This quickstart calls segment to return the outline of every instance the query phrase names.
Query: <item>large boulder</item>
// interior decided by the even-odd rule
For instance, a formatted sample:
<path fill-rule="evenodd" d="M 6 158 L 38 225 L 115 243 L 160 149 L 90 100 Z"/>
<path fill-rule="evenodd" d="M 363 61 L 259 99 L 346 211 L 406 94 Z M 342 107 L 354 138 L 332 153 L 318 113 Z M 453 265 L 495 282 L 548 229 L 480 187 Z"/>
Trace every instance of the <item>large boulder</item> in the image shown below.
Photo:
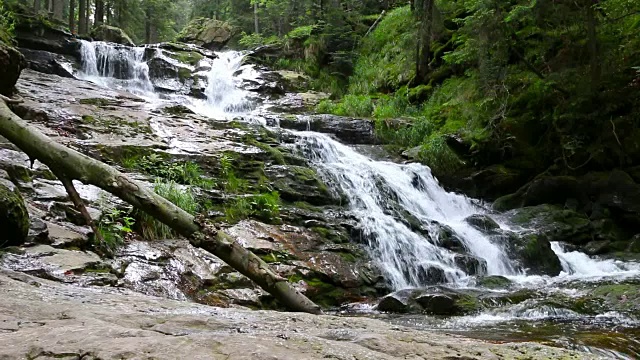
<path fill-rule="evenodd" d="M 308 130 L 323 133 L 332 134 L 341 141 L 348 144 L 377 144 L 379 142 L 375 135 L 373 121 L 366 119 L 350 118 L 327 114 L 318 114 L 320 115 L 298 116 L 288 116 L 271 119 L 267 118 L 267 125 L 271 126 L 277 124 L 282 128 L 303 131 Z"/>
<path fill-rule="evenodd" d="M 235 30 L 229 23 L 214 19 L 199 18 L 192 20 L 178 36 L 177 40 L 181 42 L 190 43 L 200 46 L 210 50 L 219 50 L 223 48 L 235 34 Z"/>
<path fill-rule="evenodd" d="M 525 233 L 523 234 L 512 234 L 508 246 L 511 259 L 514 259 L 519 262 L 529 275 L 542 275 L 555 276 L 559 275 L 562 270 L 562 266 L 558 257 L 552 249 L 549 241 L 544 235 L 533 233 Z"/>
<path fill-rule="evenodd" d="M 66 23 L 55 20 L 49 20 L 39 16 L 20 12 L 16 14 L 15 33 L 15 37 L 20 48 L 26 48 L 36 50 L 41 50 L 61 54 L 79 57 L 79 42 L 75 39 L 73 35 L 66 30 Z"/>
<path fill-rule="evenodd" d="M 39 72 L 61 76 L 63 77 L 74 78 L 72 71 L 73 71 L 72 64 L 76 60 L 68 56 L 61 55 L 39 50 L 32 50 L 23 48 L 19 50 L 25 57 L 29 68 Z"/>
<path fill-rule="evenodd" d="M 1 41 L 0 42 L 0 94 L 8 95 L 12 92 L 21 72 L 27 65 L 24 56 L 17 50 L 13 47 Z"/>
<path fill-rule="evenodd" d="M 3 229 L 0 233 L 0 246 L 16 246 L 25 242 L 29 231 L 30 224 L 29 215 L 20 192 L 14 184 L 4 178 L 0 178 L 0 229 Z"/>
<path fill-rule="evenodd" d="M 102 24 L 92 30 L 90 35 L 94 40 L 110 42 L 124 45 L 129 46 L 135 46 L 134 42 L 131 39 L 123 30 L 117 27 Z"/>

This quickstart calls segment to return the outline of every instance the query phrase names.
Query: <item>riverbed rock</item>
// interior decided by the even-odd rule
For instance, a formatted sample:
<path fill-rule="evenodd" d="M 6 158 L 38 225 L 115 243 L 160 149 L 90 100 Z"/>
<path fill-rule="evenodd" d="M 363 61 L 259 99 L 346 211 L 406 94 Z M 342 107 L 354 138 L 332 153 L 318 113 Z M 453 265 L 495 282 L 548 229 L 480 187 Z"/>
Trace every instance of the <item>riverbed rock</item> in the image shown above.
<path fill-rule="evenodd" d="M 6 179 L 0 178 L 0 230 L 0 246 L 14 246 L 19 245 L 26 241 L 29 232 L 30 220 L 24 201 L 17 187 L 12 183 Z"/>
<path fill-rule="evenodd" d="M 291 116 L 285 116 L 278 119 L 274 119 L 273 123 L 279 122 L 279 126 L 286 129 L 290 129 L 302 131 L 308 130 L 323 133 L 331 134 L 345 143 L 350 144 L 377 144 L 378 140 L 374 133 L 374 123 L 370 120 L 364 119 L 350 118 L 327 114 L 319 115 Z"/>
<path fill-rule="evenodd" d="M 422 289 L 406 289 L 397 291 L 382 298 L 377 305 L 376 309 L 380 311 L 394 313 L 423 313 L 435 315 L 456 316 L 470 314 L 481 310 L 483 307 L 482 303 L 478 300 L 481 292 L 465 291 L 450 289 L 440 286 L 435 286 Z"/>
<path fill-rule="evenodd" d="M 524 233 L 520 234 L 512 234 L 509 238 L 507 246 L 509 250 L 510 257 L 518 261 L 527 270 L 527 274 L 532 275 L 542 275 L 555 276 L 559 275 L 562 270 L 561 262 L 558 257 L 552 249 L 549 240 L 545 235 L 536 233 Z"/>
<path fill-rule="evenodd" d="M 5 43 L 0 40 L 0 94 L 6 95 L 10 95 L 21 73 L 22 69 L 26 68 L 27 64 L 23 55 L 15 48 Z"/>
<path fill-rule="evenodd" d="M 490 233 L 500 229 L 500 225 L 497 222 L 487 215 L 483 214 L 475 214 L 466 218 L 465 221 L 470 225 L 482 232 L 486 233 Z"/>
<path fill-rule="evenodd" d="M 57 75 L 63 77 L 74 78 L 72 71 L 73 71 L 72 66 L 75 61 L 72 57 L 51 53 L 46 51 L 25 49 L 21 47 L 20 52 L 24 55 L 30 69 L 40 72 Z"/>
<path fill-rule="evenodd" d="M 507 278 L 503 276 L 495 275 L 491 275 L 489 276 L 481 276 L 476 279 L 476 285 L 482 287 L 490 289 L 504 289 L 509 287 L 514 283 Z"/>
<path fill-rule="evenodd" d="M 73 287 L 12 272 L 3 271 L 0 275 L 0 303 L 3 327 L 8 328 L 0 336 L 1 342 L 14 345 L 0 348 L 0 357 L 8 358 L 51 357 L 63 354 L 79 358 L 90 356 L 103 359 L 117 358 L 194 359 L 226 358 L 233 359 L 311 359 L 334 358 L 345 359 L 353 357 L 387 360 L 405 358 L 428 359 L 485 359 L 502 358 L 513 359 L 525 356 L 533 360 L 556 358 L 596 358 L 588 354 L 531 343 L 496 344 L 438 332 L 423 331 L 395 325 L 379 320 L 360 317 L 317 316 L 308 314 L 217 308 L 185 302 L 146 296 L 122 289 L 106 288 L 96 289 Z"/>
<path fill-rule="evenodd" d="M 180 34 L 178 34 L 177 40 L 181 42 L 190 43 L 215 51 L 220 50 L 224 47 L 235 34 L 235 29 L 228 23 L 214 19 L 198 18 L 191 21 Z"/>
<path fill-rule="evenodd" d="M 72 34 L 66 30 L 67 24 L 61 21 L 53 19 L 48 19 L 39 15 L 30 13 L 30 8 L 22 7 L 16 12 L 15 35 L 19 47 L 35 50 L 40 50 L 60 54 L 73 56 L 79 58 L 79 44 Z"/>
<path fill-rule="evenodd" d="M 90 35 L 94 40 L 115 43 L 128 46 L 135 46 L 134 42 L 131 39 L 123 30 L 117 27 L 112 26 L 104 24 L 102 24 L 92 29 Z"/>
<path fill-rule="evenodd" d="M 507 217 L 514 223 L 528 229 L 535 229 L 536 233 L 543 234 L 550 241 L 560 241 L 581 245 L 593 240 L 591 222 L 585 214 L 571 210 L 552 205 L 538 205 L 540 206 L 523 207 L 506 213 Z"/>

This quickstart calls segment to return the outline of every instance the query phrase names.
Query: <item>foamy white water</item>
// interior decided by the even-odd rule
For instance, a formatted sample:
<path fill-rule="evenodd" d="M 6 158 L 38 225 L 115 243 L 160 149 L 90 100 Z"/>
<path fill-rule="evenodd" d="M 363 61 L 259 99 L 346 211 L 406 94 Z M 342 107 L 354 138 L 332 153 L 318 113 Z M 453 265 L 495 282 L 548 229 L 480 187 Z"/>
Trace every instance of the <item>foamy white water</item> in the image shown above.
<path fill-rule="evenodd" d="M 468 276 L 459 264 L 460 255 L 439 246 L 438 236 L 426 236 L 416 233 L 392 214 L 400 210 L 410 214 L 428 226 L 431 234 L 437 234 L 436 227 L 427 225 L 434 221 L 452 228 L 473 255 L 486 261 L 488 274 L 516 274 L 515 270 L 504 251 L 487 237 L 464 221 L 468 216 L 484 212 L 466 197 L 445 191 L 432 175 L 429 168 L 416 163 L 403 165 L 390 162 L 375 161 L 336 141 L 326 135 L 310 132 L 297 132 L 298 146 L 329 183 L 338 188 L 348 197 L 350 209 L 360 221 L 373 258 L 379 262 L 392 286 L 397 289 L 424 286 L 428 281 L 428 268 L 435 267 L 443 269 L 449 282 L 455 282 Z M 395 202 L 401 209 L 391 209 Z"/>
<path fill-rule="evenodd" d="M 79 78 L 90 81 L 104 87 L 127 91 L 137 95 L 149 98 L 157 98 L 154 88 L 149 76 L 149 67 L 144 59 L 146 47 L 129 47 L 103 42 L 92 42 L 80 40 L 81 47 L 82 67 L 77 74 Z"/>
<path fill-rule="evenodd" d="M 466 197 L 445 191 L 432 175 L 428 167 L 418 164 L 400 164 L 373 160 L 338 142 L 326 135 L 307 131 L 294 133 L 298 138 L 296 144 L 329 184 L 347 196 L 350 210 L 359 220 L 372 257 L 386 273 L 386 277 L 395 289 L 424 286 L 432 281 L 433 270 L 442 271 L 447 282 L 464 286 L 471 275 L 504 275 L 523 286 L 549 286 L 569 280 L 640 276 L 640 264 L 594 258 L 579 252 L 568 252 L 558 243 L 551 244 L 561 261 L 563 270 L 559 277 L 527 276 L 499 245 L 492 242 L 490 238 L 464 221 L 469 215 L 484 214 L 485 210 Z M 159 98 L 149 78 L 149 68 L 144 58 L 147 49 L 143 47 L 126 47 L 109 43 L 81 41 L 82 68 L 78 76 L 106 87 L 128 91 L 151 100 Z M 255 107 L 248 91 L 238 88 L 242 80 L 256 78 L 258 74 L 252 66 L 243 64 L 244 53 L 228 51 L 215 54 L 219 57 L 211 62 L 211 68 L 207 75 L 206 100 L 199 100 L 180 95 L 172 95 L 175 99 L 189 106 L 192 110 L 214 119 L 226 119 L 248 115 Z M 469 253 L 486 263 L 486 269 L 482 266 L 470 274 L 461 254 L 443 248 L 438 237 L 440 226 L 448 226 L 462 242 Z M 410 216 L 418 220 L 425 231 L 414 231 L 402 218 Z M 175 146 L 188 152 L 195 144 L 181 143 Z M 153 125 L 155 132 L 164 133 L 170 130 Z M 511 230 L 508 224 L 500 224 L 504 230 Z M 154 56 L 164 56 L 159 48 Z"/>
<path fill-rule="evenodd" d="M 245 114 L 252 110 L 254 106 L 249 97 L 249 92 L 238 88 L 242 76 L 249 78 L 253 75 L 253 69 L 249 66 L 243 66 L 242 62 L 244 58 L 244 53 L 235 51 L 228 51 L 215 53 L 219 57 L 213 61 L 211 65 L 211 69 L 207 75 L 207 87 L 205 93 L 208 99 L 192 101 L 190 107 L 196 112 L 215 119 L 227 119 L 232 118 L 237 115 Z"/>

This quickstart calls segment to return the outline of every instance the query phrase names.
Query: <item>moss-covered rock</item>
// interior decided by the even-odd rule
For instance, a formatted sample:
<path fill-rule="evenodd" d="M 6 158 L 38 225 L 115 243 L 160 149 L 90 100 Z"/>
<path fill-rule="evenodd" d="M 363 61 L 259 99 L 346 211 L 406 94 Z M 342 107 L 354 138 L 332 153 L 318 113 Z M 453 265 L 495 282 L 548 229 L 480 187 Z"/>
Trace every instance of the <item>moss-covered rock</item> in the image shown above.
<path fill-rule="evenodd" d="M 214 19 L 198 18 L 191 21 L 180 34 L 178 34 L 177 40 L 181 42 L 190 43 L 200 46 L 210 50 L 219 50 L 223 48 L 235 34 L 235 30 L 229 23 Z"/>
<path fill-rule="evenodd" d="M 490 289 L 502 289 L 510 287 L 512 285 L 512 281 L 505 277 L 497 275 L 490 276 L 483 276 L 476 279 L 476 285 L 482 287 Z"/>
<path fill-rule="evenodd" d="M 13 90 L 23 68 L 26 68 L 27 64 L 24 57 L 20 52 L 10 45 L 0 41 L 0 94 L 9 95 Z"/>
<path fill-rule="evenodd" d="M 29 231 L 30 222 L 28 213 L 21 195 L 16 186 L 4 179 L 0 179 L 0 227 L 2 230 L 0 233 L 0 246 L 15 246 L 20 245 L 25 241 Z"/>
<path fill-rule="evenodd" d="M 512 222 L 525 228 L 532 229 L 536 229 L 536 233 L 544 235 L 548 241 L 561 241 L 579 245 L 587 243 L 593 239 L 591 222 L 585 214 L 571 210 L 552 205 L 543 205 L 520 208 L 507 213 L 507 215 Z"/>
<path fill-rule="evenodd" d="M 526 233 L 524 234 L 512 234 L 507 245 L 510 251 L 510 256 L 515 259 L 526 269 L 528 274 L 533 275 L 542 275 L 555 276 L 559 275 L 562 270 L 561 262 L 558 257 L 552 249 L 549 241 L 545 235 L 532 233 Z"/>
<path fill-rule="evenodd" d="M 91 32 L 91 37 L 96 40 L 101 41 L 111 42 L 128 46 L 135 46 L 134 42 L 131 39 L 123 30 L 117 27 L 102 24 L 94 28 Z"/>

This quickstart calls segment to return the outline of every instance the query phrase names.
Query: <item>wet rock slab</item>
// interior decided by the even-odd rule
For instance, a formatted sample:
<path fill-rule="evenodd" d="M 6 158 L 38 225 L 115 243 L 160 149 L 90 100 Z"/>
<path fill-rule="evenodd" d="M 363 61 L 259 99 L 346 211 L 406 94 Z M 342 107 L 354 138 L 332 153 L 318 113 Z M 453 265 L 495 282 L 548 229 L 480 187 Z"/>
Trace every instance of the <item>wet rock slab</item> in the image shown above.
<path fill-rule="evenodd" d="M 117 289 L 88 289 L 68 286 L 7 271 L 0 271 L 0 328 L 0 358 L 75 358 L 92 359 L 139 358 L 170 359 L 180 358 L 197 359 L 320 359 L 324 358 L 345 359 L 484 359 L 517 358 L 540 359 L 561 358 L 584 359 L 596 358 L 587 354 L 530 343 L 494 344 L 452 335 L 419 331 L 391 325 L 378 320 L 302 314 L 215 308 L 196 304 L 146 296 Z"/>

